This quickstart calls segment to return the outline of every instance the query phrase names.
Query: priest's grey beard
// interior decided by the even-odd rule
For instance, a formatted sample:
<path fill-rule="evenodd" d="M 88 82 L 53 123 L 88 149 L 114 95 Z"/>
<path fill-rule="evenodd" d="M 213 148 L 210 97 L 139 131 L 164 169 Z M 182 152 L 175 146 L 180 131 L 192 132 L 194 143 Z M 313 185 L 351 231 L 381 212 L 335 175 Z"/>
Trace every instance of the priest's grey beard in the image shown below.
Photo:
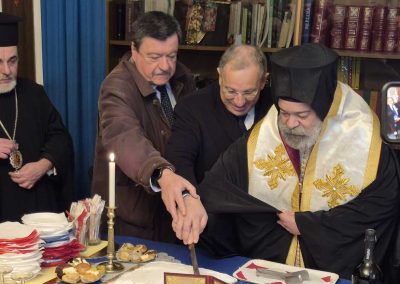
<path fill-rule="evenodd" d="M 295 149 L 302 151 L 304 151 L 312 148 L 316 142 L 319 136 L 322 126 L 322 122 L 320 121 L 314 126 L 309 129 L 305 129 L 302 125 L 300 125 L 292 129 L 288 128 L 279 118 L 278 121 L 278 126 L 281 134 L 286 144 Z"/>
<path fill-rule="evenodd" d="M 0 87 L 0 94 L 7 93 L 14 89 L 16 85 L 16 81 L 15 79 L 10 82 L 11 83 L 5 84 L 1 84 Z"/>

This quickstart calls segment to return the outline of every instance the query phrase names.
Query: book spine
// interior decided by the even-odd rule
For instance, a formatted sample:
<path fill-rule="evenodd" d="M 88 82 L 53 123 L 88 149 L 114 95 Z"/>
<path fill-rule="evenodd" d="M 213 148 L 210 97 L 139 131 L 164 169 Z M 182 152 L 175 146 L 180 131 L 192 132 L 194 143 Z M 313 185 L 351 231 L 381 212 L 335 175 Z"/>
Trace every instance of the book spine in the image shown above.
<path fill-rule="evenodd" d="M 332 28 L 330 32 L 331 39 L 330 42 L 330 47 L 333 48 L 337 49 L 341 49 L 344 47 L 343 40 L 343 32 L 346 18 L 347 10 L 345 5 L 334 5 L 333 10 L 333 21 Z"/>
<path fill-rule="evenodd" d="M 361 51 L 370 51 L 371 39 L 372 25 L 373 21 L 374 7 L 368 6 L 364 6 L 361 11 L 360 30 L 360 36 L 358 45 L 357 49 Z"/>
<path fill-rule="evenodd" d="M 247 18 L 246 35 L 246 44 L 251 44 L 251 40 L 252 24 L 253 19 L 252 10 L 252 6 L 249 6 L 247 12 Z"/>
<path fill-rule="evenodd" d="M 274 2 L 278 0 L 270 0 L 269 3 L 269 11 L 268 9 L 269 17 L 269 22 L 267 40 L 267 47 L 269 48 L 273 47 L 273 23 L 274 17 L 273 19 L 274 6 Z"/>
<path fill-rule="evenodd" d="M 271 26 L 271 47 L 278 47 L 278 44 L 281 30 L 282 24 L 284 17 L 284 11 L 285 3 L 287 3 L 283 0 L 272 0 L 270 3 L 270 20 L 272 25 Z"/>
<path fill-rule="evenodd" d="M 351 50 L 355 50 L 357 49 L 359 36 L 360 22 L 361 8 L 360 6 L 348 6 L 348 15 L 345 27 L 344 36 L 344 49 Z"/>
<path fill-rule="evenodd" d="M 247 30 L 248 12 L 248 8 L 244 6 L 242 8 L 242 15 L 241 30 L 242 40 L 242 44 L 244 44 L 246 43 L 247 35 Z"/>
<path fill-rule="evenodd" d="M 388 11 L 385 23 L 384 33 L 383 44 L 383 51 L 386 52 L 391 53 L 396 51 L 397 35 L 397 23 L 398 11 L 397 7 L 391 7 L 393 8 L 388 8 Z"/>
<path fill-rule="evenodd" d="M 132 25 L 134 21 L 134 0 L 126 0 L 125 7 L 125 40 L 130 40 L 133 38 L 133 34 Z"/>
<path fill-rule="evenodd" d="M 330 5 L 330 1 L 328 0 L 316 0 L 314 7 L 313 20 L 312 28 L 311 29 L 311 42 L 317 43 L 321 43 L 326 44 L 326 34 L 328 30 L 329 19 L 328 16 L 328 6 Z"/>
<path fill-rule="evenodd" d="M 302 38 L 301 39 L 302 44 L 311 42 L 310 41 L 310 37 L 312 20 L 312 8 L 313 0 L 304 0 L 303 22 Z"/>
<path fill-rule="evenodd" d="M 384 25 L 385 19 L 387 12 L 387 11 L 386 7 L 380 6 L 381 7 L 376 7 L 374 11 L 372 30 L 371 51 L 377 52 L 381 52 L 383 49 L 383 45 Z"/>
<path fill-rule="evenodd" d="M 124 8 L 125 8 L 123 4 L 120 4 L 116 6 L 117 12 L 117 16 L 116 35 L 116 39 L 119 40 L 123 40 L 125 35 L 125 30 L 124 32 L 125 26 L 125 13 Z"/>
<path fill-rule="evenodd" d="M 398 17 L 397 20 L 397 43 L 396 52 L 399 53 L 400 53 L 400 17 Z M 398 13 L 400 16 L 400 8 L 398 8 Z"/>

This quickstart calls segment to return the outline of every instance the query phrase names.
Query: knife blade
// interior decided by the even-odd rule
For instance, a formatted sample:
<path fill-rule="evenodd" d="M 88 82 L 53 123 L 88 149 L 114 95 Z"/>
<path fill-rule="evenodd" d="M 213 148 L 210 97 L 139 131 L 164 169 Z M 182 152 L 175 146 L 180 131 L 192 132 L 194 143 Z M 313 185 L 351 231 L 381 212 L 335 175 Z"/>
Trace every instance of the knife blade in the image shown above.
<path fill-rule="evenodd" d="M 193 271 L 195 275 L 200 275 L 198 263 L 196 253 L 194 244 L 189 244 L 188 246 L 190 253 L 191 261 L 193 269 Z"/>

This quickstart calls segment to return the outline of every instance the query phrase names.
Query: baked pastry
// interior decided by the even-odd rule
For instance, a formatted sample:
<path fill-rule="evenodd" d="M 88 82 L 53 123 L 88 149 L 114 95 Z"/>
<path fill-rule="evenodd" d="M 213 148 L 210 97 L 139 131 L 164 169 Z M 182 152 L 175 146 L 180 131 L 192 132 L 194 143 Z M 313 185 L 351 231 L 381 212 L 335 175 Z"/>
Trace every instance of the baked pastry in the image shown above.
<path fill-rule="evenodd" d="M 106 273 L 104 272 L 106 271 L 97 269 L 97 268 L 92 267 L 80 276 L 80 280 L 84 283 L 91 283 L 96 281 L 100 279 Z"/>
<path fill-rule="evenodd" d="M 138 253 L 143 254 L 148 250 L 146 245 L 142 244 L 138 244 L 140 245 L 136 245 L 134 248 L 134 251 Z"/>
<path fill-rule="evenodd" d="M 84 274 L 85 273 L 89 270 L 91 269 L 91 265 L 88 263 L 84 263 L 82 262 L 75 266 L 76 271 L 80 274 Z"/>
<path fill-rule="evenodd" d="M 65 272 L 66 272 L 61 278 L 61 280 L 67 283 L 73 283 L 71 284 L 78 283 L 80 280 L 80 276 L 78 272 L 76 272 L 76 270 L 67 269 Z M 72 268 L 74 269 L 73 266 Z"/>
<path fill-rule="evenodd" d="M 128 261 L 137 263 L 140 262 L 146 262 L 155 259 L 156 255 L 156 251 L 152 250 L 148 250 L 147 246 L 143 244 L 134 245 L 130 243 L 124 243 L 117 252 L 116 256 L 119 261 Z"/>
<path fill-rule="evenodd" d="M 130 261 L 130 251 L 126 250 L 121 250 L 117 252 L 117 259 L 121 261 Z"/>
<path fill-rule="evenodd" d="M 142 262 L 144 262 L 148 261 L 153 260 L 155 259 L 157 254 L 155 250 L 149 250 L 145 252 L 140 258 Z"/>

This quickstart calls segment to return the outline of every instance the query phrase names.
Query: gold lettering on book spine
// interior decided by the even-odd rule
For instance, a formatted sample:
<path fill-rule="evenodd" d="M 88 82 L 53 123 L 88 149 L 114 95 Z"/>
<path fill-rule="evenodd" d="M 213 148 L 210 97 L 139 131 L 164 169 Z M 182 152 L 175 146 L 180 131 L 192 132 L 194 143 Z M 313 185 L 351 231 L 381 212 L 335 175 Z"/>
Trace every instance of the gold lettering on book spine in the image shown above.
<path fill-rule="evenodd" d="M 350 179 L 345 176 L 344 168 L 339 164 L 332 169 L 332 175 L 330 176 L 326 173 L 325 180 L 319 179 L 313 182 L 314 186 L 319 190 L 322 191 L 322 196 L 328 198 L 328 206 L 331 208 L 338 206 L 340 201 L 345 201 L 347 195 L 354 196 L 358 195 L 360 191 L 353 185 L 348 185 Z"/>
<path fill-rule="evenodd" d="M 269 177 L 268 181 L 268 185 L 270 189 L 276 189 L 279 184 L 279 180 L 285 180 L 289 176 L 293 176 L 296 174 L 294 169 L 287 154 L 283 144 L 281 144 L 277 147 L 276 147 L 273 154 L 268 154 L 266 159 L 257 159 L 254 163 L 257 168 L 264 171 L 263 175 Z"/>

